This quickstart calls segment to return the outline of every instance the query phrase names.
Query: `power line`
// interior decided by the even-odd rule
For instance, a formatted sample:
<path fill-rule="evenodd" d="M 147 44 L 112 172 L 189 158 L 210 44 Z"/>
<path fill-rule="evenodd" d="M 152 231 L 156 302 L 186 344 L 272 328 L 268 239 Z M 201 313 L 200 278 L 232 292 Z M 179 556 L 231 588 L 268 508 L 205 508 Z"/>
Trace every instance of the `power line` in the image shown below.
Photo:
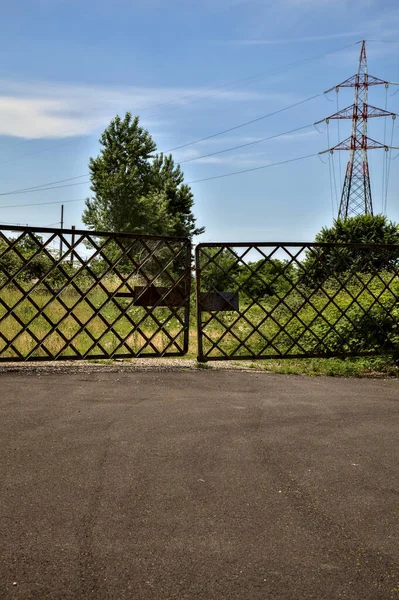
<path fill-rule="evenodd" d="M 0 210 L 3 209 L 14 208 L 25 207 L 36 206 L 49 205 L 62 204 L 76 202 L 81 202 L 85 201 L 84 197 L 83 199 L 67 200 L 58 201 L 44 202 L 36 203 L 22 204 L 12 205 L 0 206 Z"/>
<path fill-rule="evenodd" d="M 316 153 L 290 159 L 274 163 L 248 169 L 242 170 L 220 175 L 205 178 L 188 182 L 187 181 L 187 185 L 211 180 L 218 179 L 249 172 L 260 170 L 294 162 L 300 161 L 312 157 L 319 155 Z M 12 208 L 23 207 L 36 206 L 56 204 L 62 204 L 72 202 L 81 202 L 86 199 L 76 199 L 76 200 L 49 202 L 16 205 L 0 206 L 0 209 L 5 208 Z"/>
<path fill-rule="evenodd" d="M 166 151 L 166 153 L 198 143 L 202 141 L 222 135 L 229 132 L 259 121 L 275 115 L 295 107 L 303 104 L 323 95 L 324 94 L 318 94 L 272 112 L 249 121 L 210 135 L 198 140 L 196 140 Z M 0 193 L 0 197 L 5 196 L 12 195 L 57 189 L 79 185 L 83 185 L 89 183 L 89 181 L 53 187 L 46 187 L 59 183 L 63 183 L 91 175 L 88 173 L 82 175 L 51 182 L 48 182 L 40 185 L 14 190 L 7 192 Z"/>
<path fill-rule="evenodd" d="M 305 64 L 318 60 L 326 56 L 340 52 L 360 43 L 361 42 L 355 42 L 339 48 L 335 50 L 329 51 L 319 55 L 299 60 L 269 72 L 263 72 L 231 82 L 231 83 L 213 87 L 203 91 L 184 95 L 176 98 L 172 100 L 156 104 L 149 107 L 138 108 L 135 112 L 144 112 L 172 104 L 176 103 L 187 98 L 202 96 L 206 98 L 212 97 L 217 94 L 209 94 L 209 92 L 225 89 L 231 89 L 239 87 L 249 81 L 262 77 L 270 77 L 274 75 L 296 67 Z M 53 149 L 53 146 L 47 148 L 5 160 L 0 162 L 0 165 L 32 155 L 46 152 Z M 64 134 L 68 134 L 74 132 L 81 132 L 81 129 L 75 128 L 64 130 L 55 133 L 54 137 L 58 137 Z M 56 148 L 77 141 L 74 139 L 57 144 Z M 177 110 L 190 104 L 194 101 L 173 107 L 171 110 Z M 21 141 L 19 145 L 35 142 L 37 139 L 32 140 Z M 38 138 L 39 140 L 44 138 Z"/>
<path fill-rule="evenodd" d="M 175 150 L 187 147 L 212 138 L 220 136 L 224 134 L 238 129 L 275 115 L 308 102 L 324 94 L 318 94 L 272 112 L 224 130 L 179 146 L 163 152 L 166 154 Z M 89 183 L 87 181 L 79 183 L 66 185 L 67 186 L 47 187 L 55 184 L 62 183 L 89 176 L 91 175 L 87 173 L 85 174 L 52 182 L 48 182 L 37 186 L 33 186 L 7 192 L 0 193 L 1 196 L 13 195 L 38 191 L 44 191 L 54 189 L 58 189 L 75 185 L 81 185 Z M 187 160 L 177 164 L 181 164 L 184 162 L 189 162 Z"/>
<path fill-rule="evenodd" d="M 57 189 L 90 183 L 89 181 L 81 182 L 72 184 L 50 187 L 44 187 L 54 183 L 59 183 L 73 180 L 82 177 L 89 176 L 89 174 L 85 174 L 80 176 L 64 179 L 57 182 L 50 182 L 36 186 L 22 189 L 14 190 L 13 191 L 0 193 L 0 196 L 5 196 L 26 193 L 42 191 Z"/>
<path fill-rule="evenodd" d="M 269 140 L 274 139 L 306 129 L 314 126 L 314 123 L 308 125 L 296 128 L 285 132 L 260 139 L 221 150 L 181 161 L 178 163 L 180 165 L 188 162 L 192 162 L 204 158 L 209 157 L 228 152 L 234 150 L 253 145 Z"/>
<path fill-rule="evenodd" d="M 47 187 L 37 188 L 30 190 L 26 190 L 24 193 L 38 192 L 50 190 L 59 189 L 63 188 L 76 186 L 81 185 L 85 185 L 90 183 L 90 181 L 84 181 L 84 182 L 69 184 L 64 184 L 66 185 Z"/>
<path fill-rule="evenodd" d="M 56 186 L 49 186 L 53 183 L 61 183 L 88 176 L 91 175 L 88 173 L 83 175 L 47 183 L 37 186 L 29 188 L 26 188 L 0 193 L 0 197 L 4 196 L 21 194 L 58 189 L 80 185 L 84 185 L 91 182 L 87 181 L 71 184 Z M 219 151 L 179 162 L 178 164 L 194 161 L 206 157 L 226 152 L 243 147 L 259 143 L 268 140 L 273 139 L 311 127 L 314 124 L 311 124 L 265 138 Z M 302 103 L 311 100 L 308 99 L 295 104 L 295 106 Z M 272 115 L 266 115 L 255 120 L 255 121 L 264 118 Z M 216 135 L 220 135 L 225 132 L 221 132 L 209 137 L 213 137 Z M 287 107 L 275 112 L 280 112 L 289 108 Z M 236 127 L 236 128 L 245 126 L 242 124 Z M 230 129 L 225 131 L 232 131 Z M 315 96 L 310 99 L 316 98 Z M 320 97 L 322 94 L 318 94 Z"/>
<path fill-rule="evenodd" d="M 21 224 L 21 222 L 18 223 L 14 222 L 9 222 L 1 221 L 1 225 L 8 225 L 21 226 L 26 224 Z"/>
<path fill-rule="evenodd" d="M 318 94 L 267 114 L 213 134 L 173 148 L 166 151 L 164 153 L 170 152 L 193 145 L 238 129 L 275 115 L 295 107 L 303 104 L 323 95 L 324 94 Z M 88 173 L 86 174 L 53 182 L 49 182 L 36 186 L 0 193 L 0 196 L 4 196 L 17 194 L 28 193 L 39 191 L 44 191 L 87 184 L 90 181 L 86 181 L 72 184 L 57 186 L 51 184 L 62 183 L 91 175 Z M 227 149 L 214 153 L 206 155 L 207 156 L 224 152 L 241 147 L 276 137 L 290 133 L 286 132 L 285 134 L 281 134 L 246 144 Z M 334 51 L 325 53 L 321 56 L 338 52 L 359 43 L 357 42 Z M 203 157 L 197 157 L 192 159 L 188 159 L 177 164 L 181 164 L 202 158 Z M 303 60 L 292 64 L 298 64 L 306 61 Z M 308 61 L 317 59 L 315 58 L 305 60 Z"/>
<path fill-rule="evenodd" d="M 329 168 L 329 172 L 330 192 L 332 211 L 333 219 L 334 217 L 334 198 L 332 180 L 332 174 L 331 159 L 331 155 L 330 153 L 328 160 Z M 328 146 L 330 146 L 330 138 L 329 127 L 329 123 L 327 123 L 327 138 Z"/>
<path fill-rule="evenodd" d="M 57 189 L 79 185 L 87 184 L 90 181 L 86 181 L 72 184 L 50 187 L 44 187 L 54 183 L 60 183 L 91 175 L 88 173 L 83 175 L 52 182 L 29 188 L 26 188 L 0 193 L 0 196 L 14 195 L 18 194 L 27 193 Z M 194 161 L 203 158 L 223 153 L 240 148 L 256 144 L 268 140 L 273 139 L 311 127 L 313 124 L 308 125 L 278 134 L 236 146 L 190 159 L 187 159 L 176 164 L 181 164 Z"/>
<path fill-rule="evenodd" d="M 391 160 L 388 161 L 390 162 L 387 161 L 386 184 L 385 197 L 385 215 L 387 210 L 388 192 L 389 183 L 391 166 L 392 164 Z M 394 121 L 392 124 L 391 138 L 389 154 L 388 159 L 390 159 L 391 158 L 394 135 Z"/>
<path fill-rule="evenodd" d="M 244 147 L 252 145 L 293 133 L 312 127 L 313 127 L 313 124 L 309 124 L 285 132 L 243 144 L 197 157 L 192 159 L 188 159 L 176 164 L 180 164 L 223 153 Z M 22 190 L 0 194 L 1 196 L 19 193 L 25 193 L 39 191 L 45 191 L 48 189 L 57 189 L 69 186 L 58 186 L 56 187 L 48 187 L 26 188 Z M 0 208 L 7 208 L 33 206 L 53 204 L 61 204 L 64 202 L 71 202 L 84 201 L 84 199 L 77 199 L 77 200 L 37 203 L 33 204 L 23 204 L 4 206 L 0 206 Z M 68 181 L 68 179 L 58 181 Z M 89 183 L 87 182 L 82 182 L 82 184 Z M 74 185 L 81 185 L 80 184 L 71 184 Z M 77 177 L 83 177 L 84 175 Z"/>
<path fill-rule="evenodd" d="M 290 163 L 303 160 L 312 157 L 318 156 L 317 152 L 316 154 L 311 154 L 300 157 L 298 157 L 291 159 L 261 166 L 243 170 L 233 172 L 221 175 L 214 176 L 192 181 L 187 182 L 188 185 L 201 182 L 217 179 L 228 177 L 240 174 L 259 170 Z"/>
<path fill-rule="evenodd" d="M 193 141 L 173 148 L 166 151 L 164 153 L 172 152 L 173 151 L 193 145 L 198 143 L 224 134 L 243 127 L 267 118 L 275 115 L 300 105 L 310 101 L 324 95 L 319 93 L 319 94 L 312 96 L 308 98 L 285 107 L 243 123 L 221 131 L 199 139 Z"/>

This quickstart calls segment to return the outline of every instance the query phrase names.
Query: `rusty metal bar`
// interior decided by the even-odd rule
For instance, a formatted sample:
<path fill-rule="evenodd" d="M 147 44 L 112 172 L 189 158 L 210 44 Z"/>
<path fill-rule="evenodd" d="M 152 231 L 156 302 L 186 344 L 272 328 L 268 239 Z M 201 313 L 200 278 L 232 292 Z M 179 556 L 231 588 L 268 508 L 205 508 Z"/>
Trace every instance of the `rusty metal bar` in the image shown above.
<path fill-rule="evenodd" d="M 186 270 L 184 280 L 186 296 L 189 300 L 185 302 L 184 308 L 184 312 L 183 353 L 186 354 L 189 352 L 190 332 L 190 325 L 191 303 L 192 269 L 191 267 L 192 263 L 192 247 L 190 243 L 186 247 L 185 263 L 188 267 Z"/>
<path fill-rule="evenodd" d="M 93 238 L 99 237 L 100 238 L 126 239 L 147 240 L 162 241 L 181 242 L 186 243 L 190 240 L 183 236 L 162 236 L 139 234 L 135 234 L 116 232 L 97 231 L 87 230 L 81 230 L 73 228 L 55 228 L 27 226 L 11 226 L 0 224 L 0 231 L 5 231 L 27 233 L 25 232 L 38 233 L 52 233 L 70 235 L 74 232 L 78 235 L 89 236 Z"/>

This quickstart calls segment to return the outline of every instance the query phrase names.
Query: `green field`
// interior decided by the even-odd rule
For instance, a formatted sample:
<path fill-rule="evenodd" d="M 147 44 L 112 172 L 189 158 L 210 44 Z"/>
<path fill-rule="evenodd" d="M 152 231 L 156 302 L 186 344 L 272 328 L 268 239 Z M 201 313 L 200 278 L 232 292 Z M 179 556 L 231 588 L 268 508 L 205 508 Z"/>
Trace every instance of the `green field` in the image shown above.
<path fill-rule="evenodd" d="M 235 357 L 246 356 L 251 352 L 265 356 L 295 355 L 356 354 L 378 351 L 391 353 L 399 350 L 399 281 L 388 272 L 379 276 L 359 275 L 341 289 L 339 285 L 327 282 L 322 286 L 312 289 L 293 289 L 256 300 L 240 295 L 239 313 L 232 311 L 203 315 L 204 353 L 210 357 L 216 358 L 224 354 Z"/>
<path fill-rule="evenodd" d="M 125 298 L 112 298 L 113 291 L 112 286 L 108 286 L 105 291 L 97 287 L 88 293 L 84 300 L 76 290 L 68 288 L 55 297 L 48 291 L 37 289 L 24 298 L 22 293 L 17 289 L 9 286 L 0 292 L 0 319 L 3 318 L 0 324 L 0 352 L 3 359 L 17 357 L 19 353 L 26 357 L 45 357 L 49 355 L 61 358 L 102 356 L 107 357 L 116 354 L 127 357 L 141 353 L 159 353 L 166 349 L 170 352 L 178 352 L 183 346 L 182 326 L 183 310 L 178 311 L 178 317 L 173 316 L 168 308 L 157 308 L 151 315 L 142 307 L 132 305 L 132 300 Z M 6 341 L 12 341 L 12 345 L 7 345 Z M 5 304 L 11 309 L 6 309 Z"/>

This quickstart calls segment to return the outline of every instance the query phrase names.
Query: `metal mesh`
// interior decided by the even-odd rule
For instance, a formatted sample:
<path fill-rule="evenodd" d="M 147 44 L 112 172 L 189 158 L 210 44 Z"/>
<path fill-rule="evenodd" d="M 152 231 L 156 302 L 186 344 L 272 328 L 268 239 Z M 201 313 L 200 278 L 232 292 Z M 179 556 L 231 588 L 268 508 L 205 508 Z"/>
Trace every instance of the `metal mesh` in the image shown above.
<path fill-rule="evenodd" d="M 87 231 L 10 227 L 0 226 L 0 361 L 15 360 L 91 359 L 124 358 L 143 356 L 182 356 L 188 348 L 191 248 L 188 239 L 91 232 Z"/>
<path fill-rule="evenodd" d="M 200 244 L 196 249 L 196 270 L 199 360 L 204 361 L 227 359 L 258 359 L 374 355 L 384 353 L 399 353 L 399 247 L 391 245 L 349 244 L 248 244 Z"/>

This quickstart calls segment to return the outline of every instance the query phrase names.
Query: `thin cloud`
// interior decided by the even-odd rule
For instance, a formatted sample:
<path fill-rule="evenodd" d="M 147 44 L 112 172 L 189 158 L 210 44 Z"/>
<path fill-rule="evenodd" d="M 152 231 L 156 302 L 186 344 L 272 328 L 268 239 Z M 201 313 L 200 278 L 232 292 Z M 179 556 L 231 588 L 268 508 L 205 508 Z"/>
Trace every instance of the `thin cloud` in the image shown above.
<path fill-rule="evenodd" d="M 215 156 L 199 158 L 192 164 L 209 164 L 207 165 L 216 164 L 225 164 L 232 165 L 237 164 L 237 160 L 239 160 L 243 155 L 234 154 L 230 154 L 223 156 Z M 199 157 L 203 154 L 204 150 L 200 150 L 196 148 L 189 147 L 179 150 L 177 158 L 177 162 L 195 158 Z"/>
<path fill-rule="evenodd" d="M 299 133 L 292 134 L 288 134 L 280 137 L 275 140 L 277 141 L 293 141 L 302 140 L 307 138 L 311 138 L 320 135 L 320 132 L 315 129 L 312 129 L 312 130 Z"/>
<path fill-rule="evenodd" d="M 117 113 L 123 114 L 126 110 L 142 115 L 144 124 L 163 124 L 162 120 L 157 122 L 152 115 L 162 115 L 163 104 L 178 106 L 185 103 L 184 97 L 195 94 L 209 102 L 228 102 L 251 101 L 262 99 L 266 96 L 255 92 L 231 90 L 210 90 L 198 88 L 163 88 L 91 86 L 42 82 L 25 82 L 2 79 L 0 83 L 0 135 L 19 137 L 28 139 L 47 138 L 64 138 L 91 134 L 110 120 Z M 148 114 L 145 110 L 154 107 Z"/>
<path fill-rule="evenodd" d="M 269 159 L 262 158 L 262 154 L 247 154 L 244 153 L 227 156 L 223 156 L 205 157 L 200 159 L 196 161 L 196 164 L 213 165 L 227 165 L 237 167 L 255 167 L 271 163 L 272 161 Z"/>
<path fill-rule="evenodd" d="M 202 152 L 195 150 L 192 148 L 187 148 L 182 151 L 176 162 L 199 157 L 192 165 L 224 165 L 232 167 L 255 167 L 273 162 L 270 158 L 271 150 L 260 152 L 232 152 L 221 155 L 211 156 L 205 156 L 201 157 Z M 183 164 L 183 168 L 189 168 L 192 166 Z"/>

